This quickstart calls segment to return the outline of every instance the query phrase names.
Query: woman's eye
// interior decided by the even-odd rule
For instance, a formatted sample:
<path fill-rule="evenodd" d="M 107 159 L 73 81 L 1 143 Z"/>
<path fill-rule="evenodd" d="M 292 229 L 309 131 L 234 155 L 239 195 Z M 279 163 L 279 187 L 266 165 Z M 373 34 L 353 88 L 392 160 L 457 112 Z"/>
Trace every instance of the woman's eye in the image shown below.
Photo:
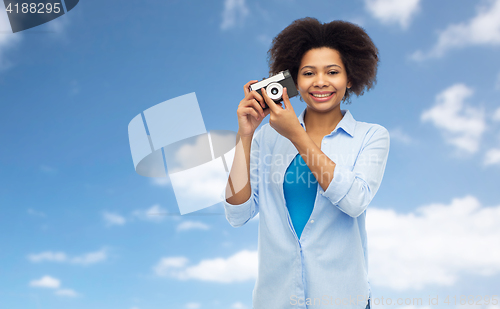
<path fill-rule="evenodd" d="M 334 75 L 339 73 L 336 71 L 330 71 L 329 74 Z"/>
<path fill-rule="evenodd" d="M 312 72 L 304 72 L 303 74 L 304 76 L 308 76 L 312 75 Z"/>

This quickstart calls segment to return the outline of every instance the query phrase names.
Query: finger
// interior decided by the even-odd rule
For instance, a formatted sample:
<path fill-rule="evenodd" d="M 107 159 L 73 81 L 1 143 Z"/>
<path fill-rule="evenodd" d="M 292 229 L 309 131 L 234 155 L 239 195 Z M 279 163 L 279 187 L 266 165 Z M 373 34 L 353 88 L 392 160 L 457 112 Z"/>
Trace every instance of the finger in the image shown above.
<path fill-rule="evenodd" d="M 271 109 L 269 108 L 268 108 L 264 110 L 264 118 L 271 113 Z"/>
<path fill-rule="evenodd" d="M 288 92 L 287 94 L 287 89 L 288 88 L 284 87 L 283 94 L 283 100 L 285 107 L 285 109 L 289 110 L 293 110 L 293 108 L 289 99 Z"/>
<path fill-rule="evenodd" d="M 265 106 L 264 102 L 263 104 L 263 100 L 261 97 L 262 102 L 259 102 L 255 97 L 256 92 L 254 91 L 250 91 L 252 92 L 249 92 L 243 104 L 245 106 L 252 106 L 261 113 L 262 113 L 263 110 Z"/>
<path fill-rule="evenodd" d="M 252 91 L 254 92 L 254 96 L 257 101 L 261 104 L 262 108 L 265 108 L 266 106 L 264 98 L 259 94 L 260 93 L 256 91 Z M 261 92 L 263 92 L 263 89 L 261 89 Z"/>
<path fill-rule="evenodd" d="M 278 111 L 278 108 L 275 102 L 271 99 L 270 99 L 265 90 L 262 90 L 261 92 L 264 99 L 267 104 L 273 113 Z"/>
<path fill-rule="evenodd" d="M 252 80 L 250 81 L 244 85 L 244 89 L 245 97 L 250 91 L 250 89 L 249 88 L 251 84 L 258 82 L 258 80 Z"/>
<path fill-rule="evenodd" d="M 264 113 L 263 109 L 261 105 L 257 100 L 253 99 L 251 103 L 252 103 L 252 105 L 258 113 L 260 113 L 263 118 L 265 116 Z"/>
<path fill-rule="evenodd" d="M 249 115 L 249 114 L 253 116 L 256 120 L 259 120 L 260 115 L 258 114 L 256 110 L 251 107 L 247 107 L 245 110 L 246 114 Z"/>
<path fill-rule="evenodd" d="M 259 92 L 254 90 L 248 93 L 248 98 L 250 101 L 252 97 L 254 99 L 263 107 L 261 108 L 265 108 L 266 107 L 265 102 L 263 98 L 259 93 Z"/>

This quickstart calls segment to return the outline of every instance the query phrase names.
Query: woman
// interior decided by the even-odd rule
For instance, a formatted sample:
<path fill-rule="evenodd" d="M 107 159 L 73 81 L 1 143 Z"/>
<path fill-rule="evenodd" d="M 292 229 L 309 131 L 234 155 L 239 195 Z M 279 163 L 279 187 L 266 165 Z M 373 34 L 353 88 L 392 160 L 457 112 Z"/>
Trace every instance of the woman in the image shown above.
<path fill-rule="evenodd" d="M 225 210 L 227 219 L 234 228 L 242 225 L 259 213 L 258 257 L 259 261 L 258 276 L 253 293 L 253 308 L 360 308 L 369 308 L 370 288 L 368 277 L 367 242 L 365 226 L 366 209 L 381 185 L 389 150 L 389 133 L 380 125 L 356 121 L 348 110 L 340 110 L 341 102 L 348 100 L 352 94 L 360 95 L 375 85 L 378 60 L 378 50 L 363 29 L 351 23 L 339 21 L 322 24 L 312 17 L 294 21 L 275 38 L 269 51 L 270 74 L 289 69 L 302 99 L 307 103 L 306 109 L 297 117 L 284 89 L 283 103 L 276 104 L 262 90 L 262 95 L 249 89 L 249 85 L 258 81 L 251 81 L 244 86 L 245 97 L 238 106 L 239 139 L 226 191 Z M 265 117 L 270 114 L 269 124 L 264 124 L 256 134 L 256 129 Z"/>

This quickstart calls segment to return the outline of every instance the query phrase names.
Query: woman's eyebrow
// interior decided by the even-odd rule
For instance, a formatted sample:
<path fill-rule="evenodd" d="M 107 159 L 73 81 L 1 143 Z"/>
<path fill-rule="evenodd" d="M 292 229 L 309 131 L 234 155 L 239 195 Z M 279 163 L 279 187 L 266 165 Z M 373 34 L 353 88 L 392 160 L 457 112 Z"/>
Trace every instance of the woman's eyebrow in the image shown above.
<path fill-rule="evenodd" d="M 340 68 L 342 67 L 336 64 L 332 64 L 324 67 L 326 69 L 332 67 L 336 67 Z M 306 68 L 317 69 L 315 68 L 317 67 L 308 65 L 303 67 L 299 70 L 302 70 Z"/>

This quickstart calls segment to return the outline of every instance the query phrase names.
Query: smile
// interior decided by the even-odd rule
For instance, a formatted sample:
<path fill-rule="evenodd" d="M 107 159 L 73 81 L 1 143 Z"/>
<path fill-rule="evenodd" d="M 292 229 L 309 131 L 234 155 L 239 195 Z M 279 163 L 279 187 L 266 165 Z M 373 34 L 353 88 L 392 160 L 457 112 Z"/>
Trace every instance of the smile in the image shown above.
<path fill-rule="evenodd" d="M 323 102 L 329 101 L 336 93 L 337 92 L 316 92 L 312 93 L 311 91 L 310 95 L 313 100 L 318 103 Z"/>
<path fill-rule="evenodd" d="M 331 96 L 334 93 L 332 92 L 328 93 L 321 94 L 315 93 L 311 93 L 311 95 L 318 98 L 322 98 Z"/>

